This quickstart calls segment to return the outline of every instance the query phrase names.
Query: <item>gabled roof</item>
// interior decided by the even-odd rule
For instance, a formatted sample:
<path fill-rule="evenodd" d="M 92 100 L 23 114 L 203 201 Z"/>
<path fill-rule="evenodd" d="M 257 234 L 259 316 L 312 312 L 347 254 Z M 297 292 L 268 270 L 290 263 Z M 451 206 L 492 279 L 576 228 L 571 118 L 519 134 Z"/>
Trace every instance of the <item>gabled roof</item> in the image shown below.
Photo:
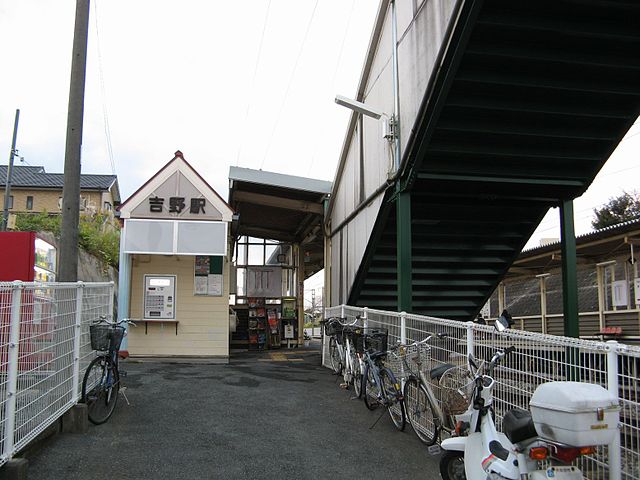
<path fill-rule="evenodd" d="M 50 188 L 61 189 L 64 184 L 64 174 L 60 173 L 46 173 L 44 167 L 40 166 L 28 166 L 14 165 L 12 175 L 12 187 L 25 188 Z M 117 180 L 117 175 L 81 174 L 80 183 L 80 188 L 84 190 L 109 190 Z M 6 182 L 8 165 L 0 165 L 0 186 L 4 186 Z"/>
<path fill-rule="evenodd" d="M 153 194 L 156 189 L 160 187 L 169 179 L 177 173 L 183 174 L 187 181 L 201 193 L 214 207 L 219 213 L 224 221 L 232 222 L 233 209 L 229 205 L 200 175 L 184 158 L 182 152 L 178 150 L 174 153 L 174 158 L 167 163 L 117 208 L 121 213 L 121 218 L 129 218 L 134 210 L 148 200 L 149 196 Z"/>

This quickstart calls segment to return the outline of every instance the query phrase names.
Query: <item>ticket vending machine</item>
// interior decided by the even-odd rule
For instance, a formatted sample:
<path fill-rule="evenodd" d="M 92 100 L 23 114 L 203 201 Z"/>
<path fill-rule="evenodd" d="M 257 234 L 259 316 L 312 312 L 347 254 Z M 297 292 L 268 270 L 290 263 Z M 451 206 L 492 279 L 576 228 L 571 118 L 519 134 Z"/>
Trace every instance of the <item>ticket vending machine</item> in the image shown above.
<path fill-rule="evenodd" d="M 144 297 L 144 319 L 171 320 L 175 319 L 175 293 L 176 275 L 144 275 L 145 284 Z"/>

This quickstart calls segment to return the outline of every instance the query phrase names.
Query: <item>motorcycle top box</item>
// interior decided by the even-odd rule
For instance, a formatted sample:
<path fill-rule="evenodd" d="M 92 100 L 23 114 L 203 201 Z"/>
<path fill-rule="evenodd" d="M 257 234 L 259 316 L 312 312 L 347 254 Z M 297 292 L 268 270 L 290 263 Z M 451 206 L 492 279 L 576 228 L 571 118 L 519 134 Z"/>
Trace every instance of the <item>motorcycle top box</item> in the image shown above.
<path fill-rule="evenodd" d="M 578 382 L 561 381 L 545 383 L 537 387 L 530 401 L 530 409 L 536 430 L 541 437 L 564 444 L 576 447 L 603 445 L 609 444 L 618 432 L 620 406 L 617 398 L 613 397 L 608 391 L 599 385 Z"/>

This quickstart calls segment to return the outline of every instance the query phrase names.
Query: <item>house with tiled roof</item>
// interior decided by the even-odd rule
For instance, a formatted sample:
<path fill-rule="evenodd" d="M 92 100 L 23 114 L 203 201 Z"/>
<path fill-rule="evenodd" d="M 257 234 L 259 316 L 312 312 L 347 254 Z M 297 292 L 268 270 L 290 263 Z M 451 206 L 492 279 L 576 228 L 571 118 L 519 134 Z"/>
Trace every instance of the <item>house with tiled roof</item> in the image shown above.
<path fill-rule="evenodd" d="M 32 213 L 45 212 L 56 214 L 61 212 L 62 196 L 64 180 L 64 173 L 47 173 L 43 166 L 30 166 L 14 165 L 12 175 L 11 194 L 9 202 L 9 213 Z M 80 211 L 87 213 L 112 213 L 115 207 L 119 205 L 121 199 L 116 175 L 82 174 L 80 181 Z M 0 164 L 0 201 L 4 209 L 5 190 L 8 166 Z"/>

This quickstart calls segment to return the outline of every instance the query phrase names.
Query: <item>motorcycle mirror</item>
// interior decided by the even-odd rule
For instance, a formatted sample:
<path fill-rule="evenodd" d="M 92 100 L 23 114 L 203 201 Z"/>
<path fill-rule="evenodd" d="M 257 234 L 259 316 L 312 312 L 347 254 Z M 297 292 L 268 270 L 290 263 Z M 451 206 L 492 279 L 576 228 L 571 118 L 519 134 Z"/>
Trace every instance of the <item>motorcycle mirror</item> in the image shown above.
<path fill-rule="evenodd" d="M 494 325 L 496 329 L 500 332 L 502 332 L 510 328 L 514 323 L 513 319 L 506 309 L 504 309 L 500 316 L 496 321 Z"/>
<path fill-rule="evenodd" d="M 468 362 L 469 364 L 472 368 L 477 370 L 478 368 L 476 361 L 472 354 L 469 354 L 468 357 Z"/>

